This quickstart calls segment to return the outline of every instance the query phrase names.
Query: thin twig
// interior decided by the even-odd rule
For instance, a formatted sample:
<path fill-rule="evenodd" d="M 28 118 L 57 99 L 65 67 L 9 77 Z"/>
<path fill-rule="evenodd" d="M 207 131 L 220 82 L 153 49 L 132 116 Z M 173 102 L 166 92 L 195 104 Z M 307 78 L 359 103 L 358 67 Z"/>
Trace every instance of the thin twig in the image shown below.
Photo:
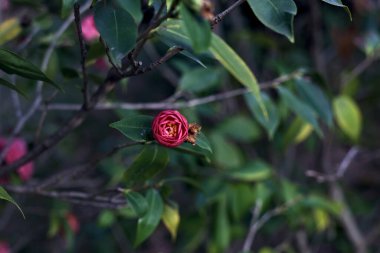
<path fill-rule="evenodd" d="M 225 16 L 227 15 L 237 7 L 239 6 L 247 0 L 239 0 L 237 1 L 225 10 L 224 11 L 220 13 L 215 16 L 211 23 L 211 26 L 217 25 L 218 23 L 222 21 Z"/>
<path fill-rule="evenodd" d="M 21 131 L 30 118 L 31 118 L 40 107 L 42 100 L 42 88 L 43 82 L 38 80 L 35 92 L 36 96 L 30 108 L 17 123 L 12 133 L 10 134 L 6 144 L 2 150 L 0 154 L 0 165 L 3 160 L 5 155 L 8 151 L 13 140 Z M 74 20 L 74 16 L 70 14 L 70 17 L 65 21 L 54 35 L 52 40 L 49 46 L 44 55 L 41 66 L 41 70 L 44 71 L 47 69 L 49 61 L 59 39 L 62 35 L 67 29 Z M 81 8 L 81 12 L 82 12 L 89 8 L 91 4 L 91 1 L 89 1 Z"/>
<path fill-rule="evenodd" d="M 339 165 L 335 173 L 333 174 L 324 174 L 317 171 L 311 170 L 306 171 L 306 175 L 309 177 L 315 178 L 319 183 L 335 181 L 338 180 L 343 177 L 350 165 L 352 161 L 357 155 L 359 152 L 359 148 L 357 147 L 352 147 L 347 153 Z"/>
<path fill-rule="evenodd" d="M 251 224 L 249 230 L 249 231 L 244 242 L 242 252 L 246 252 L 250 250 L 253 244 L 254 239 L 259 229 L 265 224 L 272 218 L 276 216 L 280 215 L 285 212 L 291 207 L 298 203 L 301 199 L 301 197 L 296 197 L 288 202 L 271 210 L 270 210 L 265 213 L 260 217 L 259 216 L 260 211 L 261 207 L 261 203 L 260 202 L 256 202 L 252 217 Z"/>
<path fill-rule="evenodd" d="M 247 88 L 241 88 L 229 91 L 215 94 L 207 96 L 201 98 L 197 98 L 182 102 L 177 102 L 173 103 L 169 101 L 160 102 L 144 103 L 104 103 L 98 104 L 95 108 L 95 110 L 111 110 L 115 109 L 132 110 L 144 110 L 179 109 L 193 107 L 227 99 L 249 93 L 251 90 Z M 260 84 L 261 90 L 273 88 L 285 82 L 293 79 L 303 74 L 299 71 L 296 71 L 289 74 L 281 76 L 271 81 L 265 82 Z M 48 105 L 48 110 L 80 110 L 81 105 L 77 104 L 66 104 L 57 103 Z"/>
<path fill-rule="evenodd" d="M 89 103 L 88 84 L 88 78 L 87 74 L 86 65 L 87 49 L 86 49 L 82 31 L 80 13 L 80 6 L 77 2 L 74 5 L 74 14 L 77 33 L 80 46 L 81 56 L 81 63 L 83 79 L 83 90 L 82 88 L 84 102 L 83 103 L 84 108 L 87 109 Z"/>

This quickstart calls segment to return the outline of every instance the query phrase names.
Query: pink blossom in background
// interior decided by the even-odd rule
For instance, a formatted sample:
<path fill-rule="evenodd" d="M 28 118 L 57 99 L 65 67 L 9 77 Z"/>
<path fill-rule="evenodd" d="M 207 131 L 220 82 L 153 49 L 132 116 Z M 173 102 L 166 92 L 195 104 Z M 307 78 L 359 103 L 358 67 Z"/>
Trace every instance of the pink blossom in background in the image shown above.
<path fill-rule="evenodd" d="M 5 11 L 9 9 L 9 0 L 0 0 L 0 9 L 3 11 Z M 1 253 L 1 250 L 0 252 Z"/>
<path fill-rule="evenodd" d="M 11 253 L 11 251 L 8 243 L 3 241 L 0 241 L 0 253 Z"/>
<path fill-rule="evenodd" d="M 108 63 L 104 58 L 101 58 L 97 59 L 95 63 L 95 67 L 99 70 L 106 71 L 104 70 L 108 70 Z"/>
<path fill-rule="evenodd" d="M 6 164 L 10 164 L 22 157 L 28 152 L 27 149 L 27 145 L 24 139 L 19 138 L 15 138 L 12 142 L 6 154 L 4 159 L 6 163 Z M 30 162 L 20 167 L 17 171 L 18 174 L 21 179 L 21 180 L 25 181 L 29 180 L 32 176 L 34 171 L 34 166 L 32 162 Z M 1 138 L 0 136 L 0 150 L 4 148 L 7 142 L 7 138 Z"/>
<path fill-rule="evenodd" d="M 83 36 L 86 41 L 91 41 L 95 39 L 99 38 L 100 35 L 95 25 L 94 17 L 93 15 L 89 15 L 83 19 L 81 23 L 82 31 Z"/>

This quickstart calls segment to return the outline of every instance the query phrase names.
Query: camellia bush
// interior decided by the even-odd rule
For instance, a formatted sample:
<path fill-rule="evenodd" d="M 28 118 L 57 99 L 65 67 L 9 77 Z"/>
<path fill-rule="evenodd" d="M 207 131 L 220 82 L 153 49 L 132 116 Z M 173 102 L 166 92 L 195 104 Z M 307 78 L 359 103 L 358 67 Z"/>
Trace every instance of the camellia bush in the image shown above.
<path fill-rule="evenodd" d="M 21 252 L 238 252 L 242 253 L 301 252 L 355 252 L 360 253 L 379 252 L 380 245 L 379 150 L 378 115 L 380 91 L 378 84 L 380 48 L 380 4 L 374 0 L 229 0 L 0 0 L 0 229 L 0 253 Z"/>

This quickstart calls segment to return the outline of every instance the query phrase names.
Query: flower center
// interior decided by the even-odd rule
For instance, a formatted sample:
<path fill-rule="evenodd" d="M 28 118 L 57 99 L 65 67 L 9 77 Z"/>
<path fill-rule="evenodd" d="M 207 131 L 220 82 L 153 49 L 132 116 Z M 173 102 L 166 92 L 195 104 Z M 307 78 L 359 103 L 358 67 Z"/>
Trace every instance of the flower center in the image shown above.
<path fill-rule="evenodd" d="M 175 124 L 171 123 L 167 123 L 164 128 L 165 132 L 166 135 L 171 137 L 175 137 L 177 134 L 178 130 L 178 126 Z"/>

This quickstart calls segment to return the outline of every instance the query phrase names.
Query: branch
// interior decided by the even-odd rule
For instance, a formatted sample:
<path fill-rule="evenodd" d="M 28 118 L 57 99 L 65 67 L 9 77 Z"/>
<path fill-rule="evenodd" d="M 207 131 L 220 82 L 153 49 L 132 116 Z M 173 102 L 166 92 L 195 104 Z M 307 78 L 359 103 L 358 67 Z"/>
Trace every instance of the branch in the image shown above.
<path fill-rule="evenodd" d="M 265 213 L 260 217 L 259 216 L 262 203 L 259 201 L 256 202 L 253 214 L 249 231 L 245 240 L 244 243 L 242 251 L 245 252 L 249 251 L 251 248 L 255 237 L 259 229 L 264 225 L 272 218 L 276 216 L 280 215 L 285 212 L 291 207 L 298 203 L 301 199 L 301 197 L 297 197 L 288 202 L 271 210 L 270 210 Z"/>
<path fill-rule="evenodd" d="M 0 165 L 3 160 L 5 155 L 8 151 L 13 140 L 21 131 L 24 127 L 27 122 L 34 114 L 39 108 L 42 102 L 42 88 L 43 82 L 38 80 L 37 84 L 35 94 L 36 92 L 36 96 L 30 108 L 23 117 L 19 119 L 13 131 L 8 139 L 6 144 L 2 150 L 0 154 Z M 44 71 L 47 69 L 49 61 L 59 39 L 67 29 L 74 20 L 74 16 L 70 14 L 70 17 L 65 21 L 54 35 L 52 40 L 49 46 L 44 55 L 41 66 L 41 70 Z M 83 12 L 89 8 L 91 4 L 91 1 L 89 1 L 81 8 L 81 12 Z"/>
<path fill-rule="evenodd" d="M 228 8 L 222 12 L 215 16 L 216 17 L 212 20 L 211 25 L 212 27 L 216 25 L 221 22 L 226 15 L 227 15 L 237 7 L 239 6 L 247 0 L 238 0 Z"/>
<path fill-rule="evenodd" d="M 85 109 L 87 109 L 89 101 L 88 86 L 88 78 L 87 74 L 86 65 L 87 50 L 85 46 L 84 38 L 83 37 L 81 24 L 80 11 L 80 6 L 77 2 L 74 5 L 74 12 L 76 28 L 79 42 L 80 46 L 81 56 L 81 63 L 83 79 L 83 90 L 82 88 L 84 102 L 83 103 Z"/>
<path fill-rule="evenodd" d="M 52 198 L 56 198 L 61 199 L 77 204 L 102 208 L 106 208 L 117 209 L 124 207 L 126 204 L 125 198 L 115 198 L 115 196 L 104 196 L 96 195 L 89 193 L 82 192 L 76 191 L 49 191 L 39 190 L 35 188 L 31 187 L 23 186 L 19 186 L 5 185 L 4 187 L 7 191 L 15 193 L 24 194 L 38 195 Z M 113 190 L 117 192 L 117 195 L 120 195 L 117 189 Z"/>
<path fill-rule="evenodd" d="M 174 103 L 166 101 L 162 102 L 142 103 L 106 103 L 98 104 L 95 108 L 95 110 L 111 110 L 115 109 L 132 110 L 154 110 L 175 109 L 179 109 L 193 107 L 202 105 L 223 100 L 246 94 L 252 92 L 247 88 L 241 88 L 233 90 L 199 98 L 192 99 L 184 102 L 174 102 Z M 296 71 L 289 74 L 281 76 L 273 80 L 266 82 L 260 84 L 261 90 L 273 88 L 283 83 L 302 75 L 301 71 Z M 47 110 L 80 110 L 82 105 L 78 104 L 66 104 L 56 103 L 54 104 L 47 105 Z"/>
<path fill-rule="evenodd" d="M 335 173 L 333 174 L 327 175 L 329 174 L 323 174 L 317 171 L 311 170 L 306 171 L 306 175 L 309 177 L 312 177 L 316 179 L 319 183 L 335 181 L 338 180 L 343 177 L 346 172 L 352 161 L 357 155 L 359 152 L 359 148 L 355 147 L 352 147 L 347 153 L 344 158 L 339 165 Z"/>

